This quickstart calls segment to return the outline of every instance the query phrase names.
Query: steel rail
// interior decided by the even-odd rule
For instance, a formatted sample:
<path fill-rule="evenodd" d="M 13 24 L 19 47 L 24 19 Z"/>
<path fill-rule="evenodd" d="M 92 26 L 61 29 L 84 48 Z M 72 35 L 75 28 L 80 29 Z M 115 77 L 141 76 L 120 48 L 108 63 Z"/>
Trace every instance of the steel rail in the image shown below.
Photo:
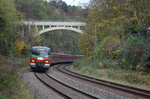
<path fill-rule="evenodd" d="M 97 98 L 88 94 L 82 92 L 67 85 L 66 85 L 63 83 L 55 79 L 46 73 L 40 74 L 39 76 L 39 73 L 35 73 L 35 75 L 38 79 L 49 87 L 53 89 L 67 99 L 88 99 L 86 98 L 91 99 L 97 99 Z M 42 76 L 43 75 L 45 76 Z"/>
<path fill-rule="evenodd" d="M 77 92 L 90 98 L 91 99 L 98 99 L 98 98 L 89 94 L 83 92 L 72 87 L 67 85 L 62 82 L 59 81 L 52 77 L 48 74 L 45 74 L 48 76 L 58 82 L 64 86 L 65 86 Z M 82 97 L 82 99 L 83 99 L 83 98 Z"/>
<path fill-rule="evenodd" d="M 131 94 L 136 94 L 136 95 L 144 97 L 150 99 L 150 91 L 137 88 L 128 86 L 126 85 L 119 84 L 108 81 L 102 80 L 87 76 L 77 73 L 71 71 L 66 68 L 67 65 L 63 66 L 59 66 L 58 65 L 57 70 L 61 71 L 61 72 L 74 77 L 87 81 L 94 83 L 98 85 L 103 85 L 104 86 L 111 87 L 111 88 L 119 90 L 124 91 L 130 94 L 133 93 Z"/>
<path fill-rule="evenodd" d="M 50 85 L 38 76 L 37 73 L 34 72 L 34 74 L 37 78 L 39 80 L 43 83 L 48 87 L 55 91 L 55 92 L 59 94 L 66 99 L 71 99 L 71 98 L 59 91 Z"/>

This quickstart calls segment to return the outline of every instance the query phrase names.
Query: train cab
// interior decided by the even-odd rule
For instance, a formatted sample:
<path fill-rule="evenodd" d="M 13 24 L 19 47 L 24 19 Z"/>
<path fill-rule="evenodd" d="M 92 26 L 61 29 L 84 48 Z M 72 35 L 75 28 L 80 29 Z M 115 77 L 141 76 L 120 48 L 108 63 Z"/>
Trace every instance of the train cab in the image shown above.
<path fill-rule="evenodd" d="M 42 70 L 48 70 L 50 66 L 51 62 L 50 48 L 42 46 L 33 46 L 31 49 L 30 65 L 30 68 L 33 70 L 39 70 L 37 69 Z"/>

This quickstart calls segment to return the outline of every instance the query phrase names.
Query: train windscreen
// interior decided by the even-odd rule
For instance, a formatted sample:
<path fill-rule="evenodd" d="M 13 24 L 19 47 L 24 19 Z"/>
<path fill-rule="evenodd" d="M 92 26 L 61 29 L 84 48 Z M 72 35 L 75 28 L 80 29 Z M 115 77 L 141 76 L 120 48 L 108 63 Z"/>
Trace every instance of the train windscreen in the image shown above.
<path fill-rule="evenodd" d="M 38 48 L 34 49 L 32 49 L 32 57 L 39 57 L 48 58 L 50 55 L 50 49 Z"/>

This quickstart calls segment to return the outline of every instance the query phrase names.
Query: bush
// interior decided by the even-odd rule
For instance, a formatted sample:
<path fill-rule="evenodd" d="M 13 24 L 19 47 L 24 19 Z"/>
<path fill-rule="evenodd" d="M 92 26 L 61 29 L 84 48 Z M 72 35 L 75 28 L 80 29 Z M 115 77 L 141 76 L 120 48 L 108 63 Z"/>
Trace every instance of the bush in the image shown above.
<path fill-rule="evenodd" d="M 91 58 L 85 58 L 74 62 L 74 64 L 75 68 L 80 69 L 82 67 L 92 67 L 94 69 L 99 69 L 100 68 L 99 65 L 99 61 L 97 60 L 95 60 Z"/>
<path fill-rule="evenodd" d="M 150 57 L 150 52 L 147 50 L 150 50 L 146 42 L 148 42 L 142 39 L 140 39 L 136 36 L 130 36 L 128 39 L 123 42 L 121 48 L 122 46 L 120 57 L 121 67 L 128 69 L 132 69 L 133 71 L 137 70 L 142 71 L 147 69 L 144 69 L 148 66 L 145 66 L 145 63 L 149 62 L 150 60 L 147 59 Z"/>
<path fill-rule="evenodd" d="M 123 77 L 126 82 L 133 83 L 135 83 L 138 84 L 136 83 L 141 84 L 148 84 L 149 82 L 147 81 L 149 80 L 140 76 L 136 73 L 132 73 L 132 74 L 123 75 L 125 76 Z"/>
<path fill-rule="evenodd" d="M 18 87 L 17 84 L 18 86 L 17 82 L 18 83 L 17 79 L 16 81 L 17 77 L 13 74 L 12 73 L 12 72 L 6 68 L 2 67 L 0 69 L 0 88 L 2 92 L 3 90 L 5 94 L 5 91 L 7 95 L 13 95 L 11 94 L 17 91 L 12 90 Z"/>
<path fill-rule="evenodd" d="M 9 99 L 9 98 L 1 94 L 0 95 L 0 99 Z"/>
<path fill-rule="evenodd" d="M 112 59 L 110 60 L 114 59 L 117 59 L 120 51 L 119 46 L 120 46 L 120 42 L 119 38 L 111 36 L 109 36 L 105 38 L 100 42 L 99 42 L 96 48 L 95 47 L 94 55 L 96 58 L 103 59 Z"/>
<path fill-rule="evenodd" d="M 33 97 L 30 93 L 29 95 L 29 92 L 25 86 L 19 81 L 16 73 L 13 73 L 15 72 L 11 69 L 4 67 L 0 66 L 0 87 L 1 93 L 7 96 L 8 96 L 13 99 L 33 99 Z"/>
<path fill-rule="evenodd" d="M 118 62 L 115 60 L 101 60 L 99 63 L 100 68 L 119 68 Z"/>

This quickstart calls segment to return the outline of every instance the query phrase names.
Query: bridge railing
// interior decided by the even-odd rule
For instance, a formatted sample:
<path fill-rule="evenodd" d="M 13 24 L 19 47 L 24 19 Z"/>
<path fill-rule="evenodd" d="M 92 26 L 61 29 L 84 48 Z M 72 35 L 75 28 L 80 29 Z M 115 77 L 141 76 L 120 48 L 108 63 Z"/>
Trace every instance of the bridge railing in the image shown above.
<path fill-rule="evenodd" d="M 30 22 L 83 22 L 85 21 L 73 20 L 25 20 L 23 21 Z"/>

